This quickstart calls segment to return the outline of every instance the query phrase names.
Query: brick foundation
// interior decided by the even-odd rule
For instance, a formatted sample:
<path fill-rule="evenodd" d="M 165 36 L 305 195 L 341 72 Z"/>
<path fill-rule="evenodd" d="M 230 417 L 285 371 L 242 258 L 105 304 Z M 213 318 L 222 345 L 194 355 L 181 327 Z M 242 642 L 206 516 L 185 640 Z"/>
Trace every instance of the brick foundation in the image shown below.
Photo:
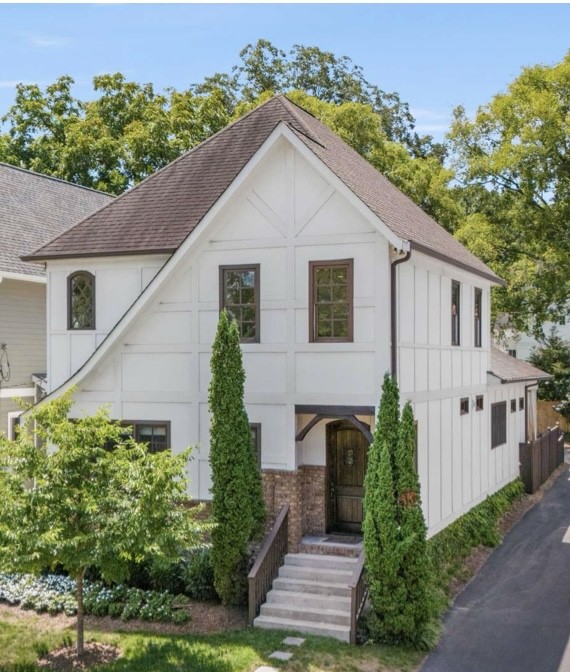
<path fill-rule="evenodd" d="M 306 465 L 295 471 L 269 470 L 262 470 L 263 492 L 268 514 L 268 524 L 272 523 L 282 506 L 289 503 L 289 552 L 297 552 L 303 535 L 309 533 L 323 534 L 325 530 L 325 480 L 326 468 Z"/>

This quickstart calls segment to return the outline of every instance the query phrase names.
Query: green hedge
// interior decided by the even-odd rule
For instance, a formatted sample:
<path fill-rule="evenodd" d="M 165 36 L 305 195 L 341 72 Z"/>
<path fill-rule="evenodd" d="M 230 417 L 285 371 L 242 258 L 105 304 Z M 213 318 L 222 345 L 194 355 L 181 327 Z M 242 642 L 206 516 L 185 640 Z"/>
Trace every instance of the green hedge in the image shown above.
<path fill-rule="evenodd" d="M 455 521 L 428 541 L 428 550 L 434 570 L 436 583 L 442 594 L 441 610 L 447 606 L 451 582 L 461 571 L 462 564 L 474 548 L 480 545 L 495 547 L 502 539 L 497 527 L 498 522 L 502 515 L 508 511 L 514 503 L 524 495 L 524 487 L 521 479 L 517 479 L 487 498 L 460 518 Z"/>

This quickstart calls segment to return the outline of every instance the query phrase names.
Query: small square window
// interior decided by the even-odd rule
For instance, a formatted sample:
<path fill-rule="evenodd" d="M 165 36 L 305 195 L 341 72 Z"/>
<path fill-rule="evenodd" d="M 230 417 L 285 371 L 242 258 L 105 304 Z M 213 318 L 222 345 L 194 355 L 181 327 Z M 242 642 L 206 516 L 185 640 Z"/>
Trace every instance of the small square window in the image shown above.
<path fill-rule="evenodd" d="M 477 395 L 476 398 L 476 411 L 482 411 L 484 408 L 484 396 L 482 395 Z"/>
<path fill-rule="evenodd" d="M 524 397 L 520 397 L 519 400 L 519 410 L 524 410 L 525 406 L 524 405 Z"/>
<path fill-rule="evenodd" d="M 512 399 L 510 402 L 510 409 L 511 413 L 516 412 L 517 408 L 517 403 L 516 399 Z"/>
<path fill-rule="evenodd" d="M 508 354 L 514 358 L 517 358 L 517 350 L 515 349 L 509 349 L 508 352 Z"/>
<path fill-rule="evenodd" d="M 462 398 L 460 401 L 460 415 L 464 415 L 469 413 L 469 399 L 468 397 L 466 398 Z"/>

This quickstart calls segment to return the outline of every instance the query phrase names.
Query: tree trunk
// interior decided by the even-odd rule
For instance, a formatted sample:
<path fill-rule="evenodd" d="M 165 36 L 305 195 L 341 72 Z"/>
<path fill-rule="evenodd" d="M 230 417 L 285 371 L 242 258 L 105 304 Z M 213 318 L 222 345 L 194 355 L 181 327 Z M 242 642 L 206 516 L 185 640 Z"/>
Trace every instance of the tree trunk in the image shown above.
<path fill-rule="evenodd" d="M 78 657 L 82 656 L 84 652 L 84 620 L 83 597 L 83 581 L 85 570 L 82 570 L 76 577 L 77 608 L 77 653 Z"/>

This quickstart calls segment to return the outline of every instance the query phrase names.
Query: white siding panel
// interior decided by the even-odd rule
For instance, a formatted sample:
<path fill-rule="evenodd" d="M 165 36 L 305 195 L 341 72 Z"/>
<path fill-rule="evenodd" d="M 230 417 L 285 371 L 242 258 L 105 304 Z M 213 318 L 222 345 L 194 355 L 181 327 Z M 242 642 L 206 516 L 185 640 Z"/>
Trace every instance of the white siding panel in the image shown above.
<path fill-rule="evenodd" d="M 428 351 L 422 348 L 416 348 L 415 353 L 415 391 L 421 392 L 428 389 Z"/>
<path fill-rule="evenodd" d="M 190 377 L 191 363 L 189 355 L 172 353 L 136 354 L 127 354 L 122 354 L 123 386 L 123 391 L 154 392 L 180 392 L 189 391 L 191 383 Z"/>
<path fill-rule="evenodd" d="M 48 275 L 48 283 L 50 307 L 49 313 L 50 315 L 50 329 L 53 331 L 62 331 L 67 329 L 67 273 L 63 271 L 51 271 Z"/>
<path fill-rule="evenodd" d="M 243 362 L 246 374 L 245 389 L 245 398 L 251 395 L 270 394 L 285 394 L 286 390 L 286 355 L 283 353 L 265 353 L 243 352 Z"/>
<path fill-rule="evenodd" d="M 429 275 L 429 311 L 428 315 L 429 331 L 429 344 L 437 346 L 440 345 L 442 320 L 441 322 L 441 281 L 440 276 L 430 270 Z"/>
<path fill-rule="evenodd" d="M 287 311 L 280 309 L 273 310 L 269 309 L 262 310 L 261 315 L 260 332 L 263 343 L 278 343 L 285 344 L 287 341 Z"/>
<path fill-rule="evenodd" d="M 332 234 L 349 235 L 356 233 L 368 233 L 373 231 L 371 225 L 345 200 L 335 193 L 328 199 L 329 193 L 326 189 L 324 192 L 313 194 L 313 200 L 309 209 L 301 214 L 301 222 L 309 216 L 310 218 L 301 232 L 300 236 L 327 236 Z"/>
<path fill-rule="evenodd" d="M 417 436 L 418 452 L 417 456 L 418 472 L 422 497 L 422 505 L 425 521 L 429 521 L 429 462 L 430 458 L 429 447 L 429 428 L 428 407 L 428 403 L 419 403 L 414 405 L 414 415 L 417 422 Z"/>
<path fill-rule="evenodd" d="M 131 269 L 104 269 L 97 271 L 95 283 L 96 299 L 96 326 L 99 331 L 109 331 L 115 325 L 141 292 L 141 275 L 137 268 Z"/>
<path fill-rule="evenodd" d="M 461 510 L 463 506 L 463 462 L 462 439 L 463 435 L 462 430 L 462 423 L 463 417 L 460 416 L 458 407 L 459 401 L 457 398 L 450 399 L 451 407 L 452 433 L 452 445 L 453 499 L 453 511 L 457 512 Z"/>
<path fill-rule="evenodd" d="M 62 335 L 51 335 L 51 342 L 49 380 L 50 388 L 55 389 L 69 378 L 71 373 L 70 364 L 70 353 L 69 338 L 67 334 Z"/>
<path fill-rule="evenodd" d="M 437 523 L 441 520 L 441 496 L 442 476 L 441 443 L 441 401 L 432 401 L 428 403 L 429 421 L 429 525 L 431 526 Z"/>
<path fill-rule="evenodd" d="M 458 348 L 454 348 L 451 352 L 452 364 L 452 384 L 454 388 L 462 386 L 462 352 Z"/>
<path fill-rule="evenodd" d="M 414 391 L 415 383 L 415 364 L 414 349 L 412 348 L 399 347 L 399 384 L 402 395 L 406 393 L 411 393 Z"/>
<path fill-rule="evenodd" d="M 414 266 L 405 263 L 398 266 L 398 286 L 399 308 L 399 342 L 405 344 L 410 344 L 414 342 Z"/>
<path fill-rule="evenodd" d="M 160 269 L 160 266 L 150 266 L 148 267 L 143 267 L 141 272 L 142 284 L 142 289 L 144 290 L 156 275 Z"/>
<path fill-rule="evenodd" d="M 441 360 L 441 389 L 450 389 L 452 386 L 452 360 L 451 351 L 447 350 L 440 350 Z"/>
<path fill-rule="evenodd" d="M 460 413 L 460 400 L 457 398 L 453 400 L 453 413 L 460 417 L 462 438 L 461 442 L 462 448 L 462 476 L 463 506 L 469 504 L 473 498 L 472 487 L 472 425 L 471 421 L 472 415 L 471 413 L 461 416 Z"/>
<path fill-rule="evenodd" d="M 441 350 L 430 349 L 429 352 L 429 369 L 428 382 L 430 390 L 439 390 L 442 386 L 441 375 L 442 371 L 441 358 Z"/>
<path fill-rule="evenodd" d="M 419 267 L 415 267 L 414 281 L 415 321 L 415 343 L 423 345 L 428 343 L 428 324 L 430 308 L 428 301 L 428 272 L 424 269 Z"/>
<path fill-rule="evenodd" d="M 91 379 L 87 381 L 85 388 L 87 391 L 110 392 L 114 391 L 116 385 L 115 372 L 115 364 L 113 360 L 105 366 L 98 369 L 96 373 Z"/>
<path fill-rule="evenodd" d="M 337 353 L 321 353 L 297 353 L 295 372 L 298 393 L 304 394 L 309 393 L 358 394 L 374 394 L 377 386 L 374 377 L 374 353 L 359 353 L 351 352 L 343 353 L 342 357 Z"/>
<path fill-rule="evenodd" d="M 453 508 L 453 452 L 452 419 L 451 415 L 452 409 L 452 399 L 443 399 L 441 403 L 441 499 L 442 505 L 441 518 L 444 519 L 451 515 Z"/>
<path fill-rule="evenodd" d="M 189 312 L 168 312 L 163 311 L 152 313 L 141 327 L 135 333 L 128 341 L 133 344 L 151 345 L 170 344 L 182 344 L 190 342 L 191 317 Z"/>

